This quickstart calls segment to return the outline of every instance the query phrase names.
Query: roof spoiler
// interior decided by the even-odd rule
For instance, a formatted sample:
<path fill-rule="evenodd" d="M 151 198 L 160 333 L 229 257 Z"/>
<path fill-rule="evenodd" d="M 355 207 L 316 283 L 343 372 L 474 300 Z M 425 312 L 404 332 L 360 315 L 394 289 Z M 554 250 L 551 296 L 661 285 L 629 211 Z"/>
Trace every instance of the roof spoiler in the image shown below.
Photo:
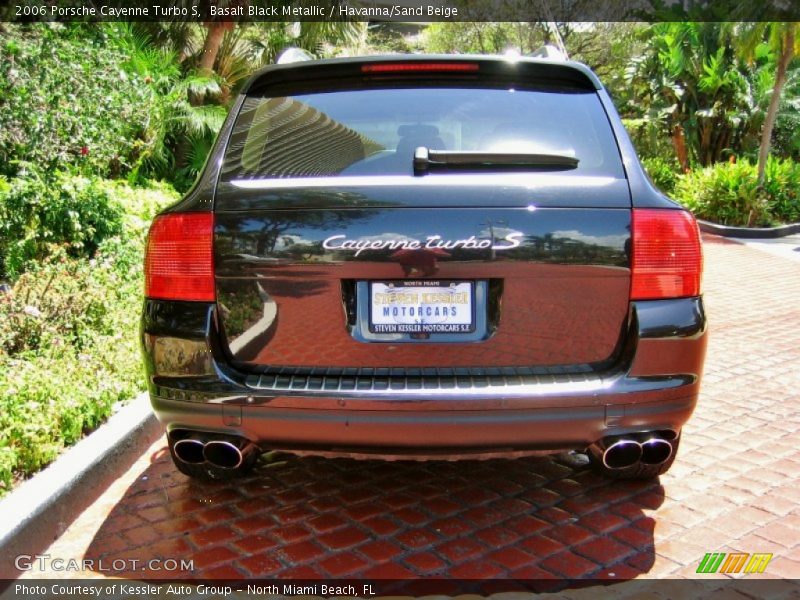
<path fill-rule="evenodd" d="M 544 56 L 525 56 L 514 59 L 496 55 L 394 55 L 340 58 L 319 60 L 291 60 L 293 53 L 285 58 L 281 57 L 280 63 L 265 67 L 254 73 L 242 89 L 243 93 L 261 93 L 268 87 L 287 85 L 292 89 L 310 89 L 315 86 L 329 87 L 343 84 L 349 78 L 363 78 L 366 72 L 384 77 L 416 76 L 424 73 L 428 64 L 453 65 L 452 69 L 465 77 L 485 76 L 518 77 L 523 81 L 544 81 L 559 82 L 584 89 L 602 89 L 602 84 L 586 65 L 566 60 L 557 54 L 557 49 L 553 48 Z M 397 64 L 419 65 L 419 67 L 391 68 Z"/>

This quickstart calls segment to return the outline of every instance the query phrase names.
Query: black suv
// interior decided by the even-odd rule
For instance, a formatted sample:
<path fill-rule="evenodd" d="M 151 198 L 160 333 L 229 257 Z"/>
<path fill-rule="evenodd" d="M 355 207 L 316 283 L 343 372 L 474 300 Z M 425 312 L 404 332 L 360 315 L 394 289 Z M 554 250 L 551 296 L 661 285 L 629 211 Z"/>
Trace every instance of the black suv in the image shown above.
<path fill-rule="evenodd" d="M 698 230 L 693 216 L 657 191 L 646 177 L 606 90 L 587 67 L 573 62 L 526 58 L 430 56 L 395 56 L 307 62 L 268 67 L 253 76 L 236 101 L 199 180 L 184 199 L 155 218 L 148 238 L 142 340 L 152 405 L 168 432 L 169 446 L 177 468 L 188 475 L 221 478 L 243 473 L 265 449 L 391 457 L 512 456 L 586 449 L 596 469 L 613 477 L 652 477 L 666 471 L 674 459 L 682 429 L 696 403 L 706 345 L 706 322 L 700 292 L 702 261 Z"/>

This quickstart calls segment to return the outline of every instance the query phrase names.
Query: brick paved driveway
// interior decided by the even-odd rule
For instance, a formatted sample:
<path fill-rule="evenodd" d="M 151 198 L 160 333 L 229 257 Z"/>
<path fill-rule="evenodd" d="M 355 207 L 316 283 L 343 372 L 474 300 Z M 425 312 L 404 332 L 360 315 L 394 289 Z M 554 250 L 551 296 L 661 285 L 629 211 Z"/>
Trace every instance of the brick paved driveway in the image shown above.
<path fill-rule="evenodd" d="M 491 578 L 589 577 L 623 579 L 637 577 L 692 576 L 705 551 L 773 552 L 775 556 L 763 576 L 800 578 L 800 303 L 800 264 L 724 240 L 708 236 L 705 247 L 707 269 L 704 283 L 711 333 L 705 383 L 698 410 L 686 428 L 677 460 L 669 474 L 651 483 L 608 483 L 581 466 L 561 459 L 413 463 L 289 457 L 262 463 L 255 475 L 238 485 L 200 485 L 175 472 L 162 442 L 157 443 L 47 550 L 52 556 L 85 558 L 193 558 L 197 576 L 216 578 L 260 576 L 317 578 L 329 576 Z M 136 577 L 159 576 L 158 572 L 136 572 Z"/>

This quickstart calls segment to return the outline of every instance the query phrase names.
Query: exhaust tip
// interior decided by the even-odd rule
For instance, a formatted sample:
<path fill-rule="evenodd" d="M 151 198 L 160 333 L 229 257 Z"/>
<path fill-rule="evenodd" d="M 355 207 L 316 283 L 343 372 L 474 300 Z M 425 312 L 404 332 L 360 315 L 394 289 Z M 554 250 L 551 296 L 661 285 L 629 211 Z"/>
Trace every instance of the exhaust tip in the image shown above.
<path fill-rule="evenodd" d="M 201 440 L 191 439 L 183 439 L 175 442 L 173 449 L 176 457 L 183 462 L 190 464 L 200 464 L 205 462 L 204 453 L 204 445 Z"/>
<path fill-rule="evenodd" d="M 642 456 L 642 446 L 634 440 L 623 439 L 617 441 L 612 444 L 604 451 L 602 459 L 605 466 L 610 469 L 620 469 L 632 466 L 638 462 Z"/>
<path fill-rule="evenodd" d="M 234 469 L 240 466 L 243 461 L 243 455 L 241 450 L 234 444 L 228 441 L 220 440 L 214 440 L 208 442 L 203 449 L 203 456 L 205 460 L 215 466 L 228 469 Z"/>
<path fill-rule="evenodd" d="M 667 440 L 656 438 L 652 438 L 641 443 L 641 462 L 650 465 L 657 465 L 663 463 L 668 460 L 672 453 L 672 446 Z"/>
<path fill-rule="evenodd" d="M 672 442 L 676 440 L 678 436 L 677 432 L 673 430 L 660 430 L 653 433 L 658 438 L 665 440 L 669 442 Z"/>

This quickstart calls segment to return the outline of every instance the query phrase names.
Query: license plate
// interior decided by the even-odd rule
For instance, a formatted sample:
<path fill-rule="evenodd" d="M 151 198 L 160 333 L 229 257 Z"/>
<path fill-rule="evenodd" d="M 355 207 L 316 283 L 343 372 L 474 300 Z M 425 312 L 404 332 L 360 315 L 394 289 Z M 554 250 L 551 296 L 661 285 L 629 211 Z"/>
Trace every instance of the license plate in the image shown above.
<path fill-rule="evenodd" d="M 369 330 L 373 333 L 470 333 L 475 330 L 474 307 L 474 283 L 470 281 L 386 281 L 382 282 L 370 282 L 370 313 Z"/>

